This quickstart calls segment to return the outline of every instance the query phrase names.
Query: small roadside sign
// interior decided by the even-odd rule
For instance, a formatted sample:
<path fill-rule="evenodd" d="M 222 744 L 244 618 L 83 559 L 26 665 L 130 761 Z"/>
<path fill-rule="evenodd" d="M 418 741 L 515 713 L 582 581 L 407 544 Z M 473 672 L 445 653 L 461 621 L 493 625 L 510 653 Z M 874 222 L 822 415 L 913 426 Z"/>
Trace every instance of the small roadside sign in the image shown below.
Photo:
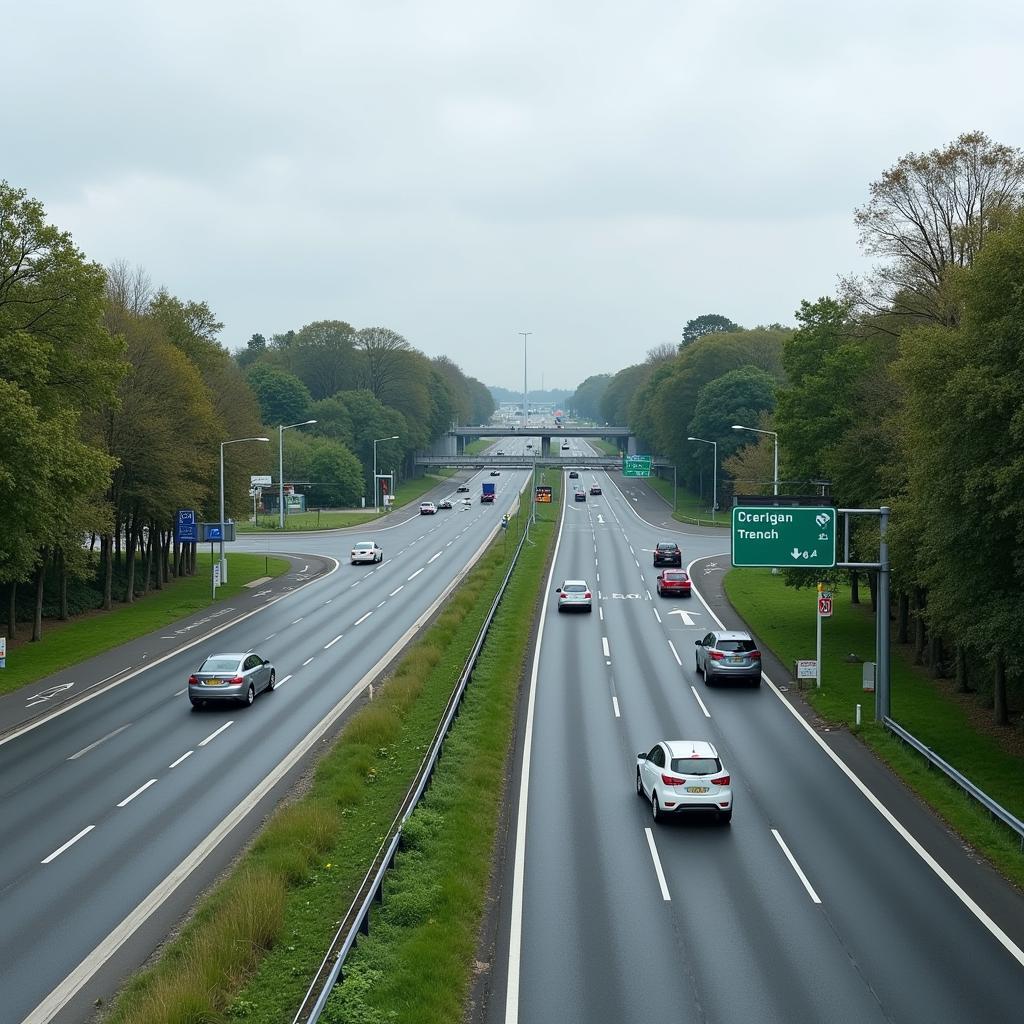
<path fill-rule="evenodd" d="M 818 603 L 818 615 L 823 618 L 832 616 L 832 595 L 828 593 L 819 594 Z"/>
<path fill-rule="evenodd" d="M 272 477 L 269 475 L 250 475 L 250 485 L 251 489 L 268 488 L 272 486 Z"/>
<path fill-rule="evenodd" d="M 0 669 L 5 668 L 6 650 L 6 636 L 0 636 Z"/>
<path fill-rule="evenodd" d="M 197 523 L 195 510 L 186 509 L 182 509 L 177 512 L 176 528 L 177 534 L 177 541 L 180 543 L 193 543 L 199 540 Z"/>
<path fill-rule="evenodd" d="M 213 569 L 213 585 L 215 589 L 221 585 L 221 564 L 219 560 L 214 562 Z"/>
<path fill-rule="evenodd" d="M 545 485 L 537 485 L 535 493 L 535 499 L 537 503 L 552 503 L 552 490 L 551 486 Z"/>
<path fill-rule="evenodd" d="M 797 679 L 817 679 L 817 661 L 812 659 L 804 659 L 796 661 L 797 673 Z"/>

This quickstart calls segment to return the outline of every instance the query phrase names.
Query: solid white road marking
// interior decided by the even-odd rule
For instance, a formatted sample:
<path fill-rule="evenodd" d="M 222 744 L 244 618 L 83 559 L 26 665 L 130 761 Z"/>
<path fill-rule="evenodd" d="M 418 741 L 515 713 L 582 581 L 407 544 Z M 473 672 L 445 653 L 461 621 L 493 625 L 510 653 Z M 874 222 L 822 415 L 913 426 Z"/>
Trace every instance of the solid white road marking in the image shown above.
<path fill-rule="evenodd" d="M 439 557 L 440 557 L 443 551 L 439 551 L 428 560 L 427 564 L 431 563 Z"/>
<path fill-rule="evenodd" d="M 672 900 L 671 899 L 651 828 L 645 827 L 646 836 L 662 895 L 663 900 L 667 902 Z"/>
<path fill-rule="evenodd" d="M 770 830 L 801 881 L 813 902 L 819 904 L 822 902 L 809 882 L 807 878 L 786 844 L 777 830 L 773 828 Z"/>
<path fill-rule="evenodd" d="M 615 718 L 620 718 L 620 711 L 618 702 L 617 697 L 613 695 L 612 699 Z"/>
<path fill-rule="evenodd" d="M 83 837 L 95 828 L 95 825 L 89 825 L 83 829 L 77 834 L 40 862 L 43 864 L 48 864 L 54 860 Z"/>
<path fill-rule="evenodd" d="M 190 750 L 181 756 L 168 766 L 169 769 L 172 769 L 176 767 L 193 754 L 194 750 Z"/>
<path fill-rule="evenodd" d="M 305 667 L 313 661 L 314 659 L 312 656 L 305 661 L 303 662 L 301 667 Z"/>
<path fill-rule="evenodd" d="M 610 653 L 608 639 L 607 637 L 602 637 L 602 643 L 603 653 L 606 659 L 610 657 Z"/>
<path fill-rule="evenodd" d="M 357 626 L 360 624 L 372 615 L 373 611 L 371 610 L 366 613 L 355 622 L 353 626 Z"/>
<path fill-rule="evenodd" d="M 117 735 L 129 727 L 133 723 L 127 723 L 104 736 L 83 748 L 74 754 L 69 756 L 66 760 L 73 760 L 78 759 L 97 747 L 109 739 Z M 179 691 L 179 694 L 186 691 Z"/>
<path fill-rule="evenodd" d="M 672 641 L 669 639 L 668 643 L 674 657 L 680 667 L 682 666 L 682 662 L 676 649 Z"/>
<path fill-rule="evenodd" d="M 323 649 L 328 649 L 343 638 L 343 634 L 337 636 L 325 645 Z"/>
<path fill-rule="evenodd" d="M 710 713 L 704 703 L 695 687 L 691 685 L 691 690 L 702 711 L 707 718 L 711 717 Z"/>
<path fill-rule="evenodd" d="M 415 571 L 411 576 L 407 578 L 407 582 L 409 582 L 418 576 L 422 572 L 424 571 L 424 567 L 422 567 Z"/>
<path fill-rule="evenodd" d="M 138 796 L 157 782 L 155 778 L 148 781 L 127 797 L 116 805 L 119 808 L 123 808 Z"/>
<path fill-rule="evenodd" d="M 393 597 L 403 589 L 404 589 L 404 585 L 401 585 L 393 591 L 387 596 Z"/>
<path fill-rule="evenodd" d="M 227 722 L 199 743 L 198 746 L 202 747 L 208 744 L 220 734 L 232 725 L 234 724 L 233 720 Z"/>

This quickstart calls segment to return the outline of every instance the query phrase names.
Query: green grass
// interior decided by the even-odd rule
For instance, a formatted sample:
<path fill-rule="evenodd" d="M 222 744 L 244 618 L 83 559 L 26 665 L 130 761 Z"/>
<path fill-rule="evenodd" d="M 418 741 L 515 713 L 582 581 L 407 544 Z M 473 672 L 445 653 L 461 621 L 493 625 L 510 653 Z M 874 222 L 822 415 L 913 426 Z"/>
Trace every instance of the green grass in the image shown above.
<path fill-rule="evenodd" d="M 380 510 L 376 514 L 371 506 L 366 509 L 342 510 L 309 510 L 305 512 L 287 514 L 285 521 L 285 531 L 303 531 L 337 529 L 368 524 L 387 514 Z M 453 475 L 454 469 L 440 468 L 436 472 L 402 482 L 396 490 L 393 508 L 398 508 L 418 500 L 422 495 Z M 236 530 L 241 533 L 278 531 L 279 518 L 275 513 L 261 514 L 258 525 L 247 520 L 236 522 Z"/>
<path fill-rule="evenodd" d="M 8 647 L 7 666 L 0 674 L 0 693 L 6 693 L 156 630 L 211 605 L 210 554 L 200 550 L 197 554 L 197 576 L 173 579 L 161 590 L 137 597 L 133 604 L 116 603 L 110 612 L 97 611 L 64 623 L 44 623 L 43 641 Z M 228 553 L 229 582 L 219 588 L 216 603 L 221 603 L 242 592 L 246 583 L 264 576 L 277 577 L 288 570 L 288 560 L 255 554 Z M 20 628 L 24 636 L 31 628 L 24 623 Z"/>
<path fill-rule="evenodd" d="M 875 625 L 869 604 L 851 605 L 846 592 L 838 592 L 832 619 L 824 620 L 822 634 L 822 687 L 806 690 L 807 700 L 828 723 L 853 727 L 856 703 L 862 704 L 862 739 L 874 750 L 965 839 L 992 860 L 1015 882 L 1024 885 L 1024 860 L 1017 835 L 1004 828 L 927 761 L 874 722 L 874 695 L 862 691 L 862 666 L 844 661 L 850 652 L 869 662 L 874 659 Z M 965 708 L 948 693 L 948 684 L 930 679 L 922 668 L 912 665 L 912 649 L 894 646 L 891 667 L 892 718 L 1016 816 L 1024 818 L 1024 762 L 1001 747 L 993 736 L 975 730 Z M 767 569 L 732 569 L 724 579 L 729 600 L 757 636 L 789 668 L 794 659 L 815 657 L 815 591 L 790 589 Z"/>
<path fill-rule="evenodd" d="M 673 516 L 676 520 L 693 525 L 709 526 L 713 525 L 726 526 L 730 524 L 729 512 L 721 509 L 716 513 L 710 509 L 710 499 L 704 499 L 682 487 L 678 487 L 676 498 L 676 506 Z M 651 488 L 662 496 L 671 505 L 673 498 L 673 486 L 671 481 L 653 475 L 647 481 Z"/>
<path fill-rule="evenodd" d="M 481 454 L 494 444 L 496 439 L 492 438 L 479 438 L 467 444 L 466 443 L 463 455 L 469 456 Z"/>
<path fill-rule="evenodd" d="M 155 965 L 129 982 L 107 1019 L 115 1024 L 161 1024 L 238 1019 L 276 1024 L 290 1019 L 390 825 L 427 747 L 455 681 L 478 632 L 526 514 L 513 518 L 507 540 L 499 539 L 446 602 L 440 616 L 404 656 L 375 699 L 352 716 L 336 745 L 319 761 L 310 790 L 303 798 L 278 811 L 231 875 L 204 902 Z M 236 900 L 252 878 L 266 894 L 267 913 L 250 913 L 250 928 L 239 930 Z M 553 522 L 555 511 L 542 513 Z M 471 961 L 463 966 L 468 979 Z M 536 596 L 535 581 L 527 588 Z"/>
<path fill-rule="evenodd" d="M 601 438 L 587 438 L 587 443 L 591 445 L 601 453 L 612 456 L 619 456 L 621 453 L 618 445 L 614 443 Z"/>

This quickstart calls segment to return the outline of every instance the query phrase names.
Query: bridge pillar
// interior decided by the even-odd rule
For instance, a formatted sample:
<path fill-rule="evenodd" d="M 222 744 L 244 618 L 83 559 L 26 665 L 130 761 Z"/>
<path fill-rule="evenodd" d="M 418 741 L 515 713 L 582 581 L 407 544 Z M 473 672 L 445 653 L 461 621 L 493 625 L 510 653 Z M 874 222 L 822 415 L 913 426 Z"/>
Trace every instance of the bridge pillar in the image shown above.
<path fill-rule="evenodd" d="M 637 454 L 636 437 L 632 434 L 628 437 L 627 448 L 627 455 L 634 456 Z"/>
<path fill-rule="evenodd" d="M 551 436 L 541 436 L 541 457 L 550 457 L 551 441 Z"/>

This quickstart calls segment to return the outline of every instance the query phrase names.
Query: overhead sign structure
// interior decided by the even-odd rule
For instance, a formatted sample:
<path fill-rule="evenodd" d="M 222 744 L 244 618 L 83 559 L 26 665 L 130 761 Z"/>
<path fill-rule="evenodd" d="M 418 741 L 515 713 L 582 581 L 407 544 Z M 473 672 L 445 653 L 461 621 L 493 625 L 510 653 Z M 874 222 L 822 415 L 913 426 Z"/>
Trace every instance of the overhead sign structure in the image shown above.
<path fill-rule="evenodd" d="M 196 520 L 196 514 L 194 510 L 186 510 L 178 510 L 176 523 L 177 541 L 180 543 L 192 543 L 197 542 L 199 538 L 198 527 Z"/>
<path fill-rule="evenodd" d="M 830 568 L 835 566 L 836 513 L 833 507 L 737 506 L 732 509 L 732 565 L 739 567 L 807 567 Z"/>
<path fill-rule="evenodd" d="M 623 458 L 623 468 L 622 472 L 624 477 L 651 477 L 652 456 L 648 455 L 638 455 L 634 456 L 626 455 Z"/>

